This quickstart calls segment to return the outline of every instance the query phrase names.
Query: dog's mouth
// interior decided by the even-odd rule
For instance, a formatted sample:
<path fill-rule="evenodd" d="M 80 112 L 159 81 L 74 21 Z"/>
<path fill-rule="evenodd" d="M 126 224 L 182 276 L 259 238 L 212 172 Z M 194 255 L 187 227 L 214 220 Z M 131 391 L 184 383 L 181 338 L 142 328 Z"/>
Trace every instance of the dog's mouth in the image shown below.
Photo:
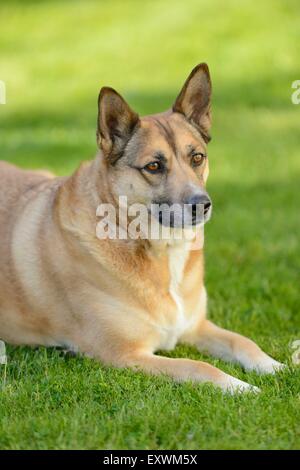
<path fill-rule="evenodd" d="M 202 204 L 192 205 L 185 205 L 175 204 L 171 205 L 165 204 L 160 204 L 152 203 L 149 213 L 157 219 L 162 226 L 173 228 L 178 228 L 182 229 L 200 226 L 209 221 L 212 211 L 212 205 L 211 202 L 206 205 Z"/>

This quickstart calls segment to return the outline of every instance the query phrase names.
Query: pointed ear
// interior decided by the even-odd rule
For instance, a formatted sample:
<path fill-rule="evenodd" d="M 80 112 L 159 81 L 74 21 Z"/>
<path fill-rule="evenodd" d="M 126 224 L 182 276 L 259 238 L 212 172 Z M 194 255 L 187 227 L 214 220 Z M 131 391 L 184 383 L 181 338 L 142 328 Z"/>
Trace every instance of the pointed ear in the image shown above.
<path fill-rule="evenodd" d="M 111 160 L 112 162 L 116 161 L 124 149 L 132 134 L 134 129 L 139 121 L 139 116 L 134 112 L 120 95 L 114 90 L 108 87 L 103 87 L 100 92 L 98 102 L 97 142 L 100 149 L 101 148 L 106 158 Z"/>
<path fill-rule="evenodd" d="M 186 118 L 189 121 L 198 128 L 207 143 L 210 139 L 209 132 L 211 125 L 211 114 L 210 110 L 211 96 L 211 83 L 209 71 L 207 64 L 201 63 L 194 68 L 185 83 L 173 106 L 173 112 L 177 112 L 183 114 Z"/>

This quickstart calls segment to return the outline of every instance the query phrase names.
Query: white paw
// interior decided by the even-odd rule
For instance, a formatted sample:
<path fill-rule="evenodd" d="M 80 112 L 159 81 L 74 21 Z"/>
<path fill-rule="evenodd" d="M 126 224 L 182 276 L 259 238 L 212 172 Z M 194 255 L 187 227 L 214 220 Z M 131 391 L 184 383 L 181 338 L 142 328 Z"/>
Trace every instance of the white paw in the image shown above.
<path fill-rule="evenodd" d="M 253 365 L 251 369 L 261 374 L 274 374 L 279 371 L 284 369 L 288 366 L 279 362 L 266 355 L 262 360 L 257 363 Z"/>
<path fill-rule="evenodd" d="M 231 376 L 228 376 L 226 382 L 225 387 L 223 387 L 224 390 L 232 394 L 239 393 L 250 393 L 248 392 L 255 393 L 259 393 L 260 391 L 261 390 L 257 387 Z"/>

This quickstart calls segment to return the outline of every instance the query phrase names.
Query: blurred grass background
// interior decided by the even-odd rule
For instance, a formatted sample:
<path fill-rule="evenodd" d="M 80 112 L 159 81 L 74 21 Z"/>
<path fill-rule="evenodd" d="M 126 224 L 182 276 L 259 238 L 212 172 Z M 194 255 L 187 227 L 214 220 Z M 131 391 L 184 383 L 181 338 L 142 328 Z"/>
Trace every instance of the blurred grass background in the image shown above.
<path fill-rule="evenodd" d="M 0 79 L 6 82 L 7 104 L 0 107 L 0 158 L 27 168 L 45 167 L 61 175 L 72 172 L 81 160 L 92 158 L 96 152 L 95 135 L 98 91 L 104 84 L 116 88 L 141 115 L 161 111 L 171 105 L 190 71 L 197 63 L 205 61 L 209 64 L 214 88 L 212 141 L 209 146 L 210 174 L 208 188 L 214 202 L 214 216 L 206 230 L 207 285 L 210 298 L 210 316 L 220 324 L 250 336 L 277 358 L 288 363 L 290 355 L 289 341 L 299 338 L 299 274 L 300 270 L 299 221 L 300 136 L 299 129 L 300 106 L 291 103 L 292 81 L 299 79 L 300 7 L 298 0 L 265 0 L 260 2 L 231 0 L 175 0 L 23 1 L 9 0 L 0 3 Z M 71 366 L 53 352 L 36 351 L 21 348 L 10 350 L 10 360 L 0 405 L 0 448 L 38 448 L 57 447 L 110 448 L 299 448 L 299 373 L 294 369 L 278 378 L 263 378 L 243 373 L 240 368 L 209 359 L 230 373 L 263 386 L 265 392 L 258 398 L 225 398 L 211 389 L 172 385 L 161 379 L 150 379 L 127 372 L 115 372 L 78 357 Z M 172 354 L 200 358 L 201 354 L 181 346 Z"/>

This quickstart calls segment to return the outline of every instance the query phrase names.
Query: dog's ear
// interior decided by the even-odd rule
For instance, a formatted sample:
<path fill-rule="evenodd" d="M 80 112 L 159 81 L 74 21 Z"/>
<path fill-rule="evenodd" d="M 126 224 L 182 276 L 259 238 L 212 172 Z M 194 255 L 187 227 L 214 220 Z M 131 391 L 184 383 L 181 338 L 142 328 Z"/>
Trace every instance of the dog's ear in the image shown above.
<path fill-rule="evenodd" d="M 105 157 L 113 162 L 120 156 L 139 121 L 139 116 L 134 112 L 120 95 L 114 90 L 108 87 L 103 87 L 100 92 L 98 102 L 97 142 L 99 147 L 102 149 Z"/>
<path fill-rule="evenodd" d="M 173 112 L 177 112 L 183 114 L 191 123 L 197 127 L 206 141 L 207 143 L 210 139 L 209 132 L 211 125 L 211 113 L 210 109 L 211 97 L 211 81 L 208 67 L 206 63 L 201 63 L 194 68 L 185 83 L 173 106 Z"/>

